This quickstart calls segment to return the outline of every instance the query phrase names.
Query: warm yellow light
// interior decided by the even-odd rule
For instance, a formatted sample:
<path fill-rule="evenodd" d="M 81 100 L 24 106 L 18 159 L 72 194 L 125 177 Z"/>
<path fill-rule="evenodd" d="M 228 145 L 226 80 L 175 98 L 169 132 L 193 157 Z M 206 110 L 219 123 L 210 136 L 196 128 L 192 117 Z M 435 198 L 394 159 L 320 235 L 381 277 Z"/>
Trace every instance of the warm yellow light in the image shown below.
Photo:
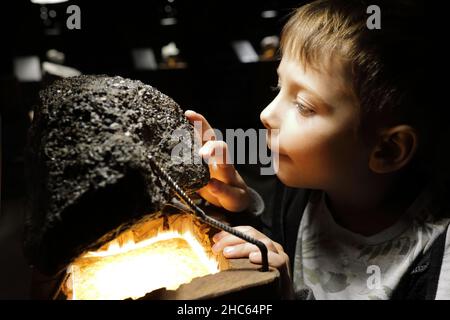
<path fill-rule="evenodd" d="M 188 283 L 194 278 L 216 273 L 220 271 L 218 260 L 211 256 L 204 247 L 190 231 L 160 231 L 156 236 L 135 243 L 133 232 L 128 232 L 121 236 L 120 241 L 114 240 L 107 245 L 106 250 L 101 250 L 94 252 L 88 252 L 74 262 L 68 269 L 70 276 L 67 284 L 71 293 L 71 298 L 79 300 L 113 300 L 130 298 L 137 299 L 154 290 L 161 288 L 174 290 L 184 283 Z"/>

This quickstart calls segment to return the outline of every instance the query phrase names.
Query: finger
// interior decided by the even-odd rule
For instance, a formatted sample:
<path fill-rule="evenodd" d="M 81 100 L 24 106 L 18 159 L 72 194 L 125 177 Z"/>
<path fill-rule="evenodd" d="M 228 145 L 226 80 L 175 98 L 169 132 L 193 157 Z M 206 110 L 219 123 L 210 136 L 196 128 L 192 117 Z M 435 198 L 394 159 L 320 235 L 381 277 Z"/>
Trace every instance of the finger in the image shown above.
<path fill-rule="evenodd" d="M 278 243 L 277 242 L 273 242 L 273 243 L 275 247 L 279 253 L 282 252 L 284 252 L 284 250 L 282 246 Z"/>
<path fill-rule="evenodd" d="M 289 262 L 289 260 L 288 255 L 283 252 L 281 253 L 277 253 L 270 251 L 268 253 L 268 261 L 270 266 L 278 269 L 286 267 Z M 256 251 L 249 253 L 249 258 L 250 262 L 257 264 L 262 264 L 262 257 L 261 252 L 257 251 Z"/>
<path fill-rule="evenodd" d="M 196 132 L 200 137 L 201 145 L 202 145 L 207 141 L 212 140 L 216 140 L 216 136 L 213 129 L 209 123 L 204 116 L 196 112 L 191 110 L 186 110 L 185 113 L 186 119 L 187 117 L 189 121 L 194 124 L 194 128 Z"/>
<path fill-rule="evenodd" d="M 231 212 L 239 212 L 243 210 L 248 207 L 250 202 L 250 198 L 246 189 L 241 188 L 232 186 L 222 182 L 216 179 L 211 179 L 207 186 L 205 188 L 211 195 L 215 197 L 215 201 L 219 202 L 220 206 Z"/>
<path fill-rule="evenodd" d="M 239 238 L 234 236 L 228 235 L 215 243 L 212 247 L 213 252 L 217 253 L 223 251 L 225 247 L 232 247 L 237 245 L 246 243 L 245 240 Z"/>
<path fill-rule="evenodd" d="M 283 249 L 280 245 L 280 251 L 277 246 L 275 246 L 276 242 L 273 241 L 265 235 L 265 234 L 250 226 L 237 226 L 239 227 L 235 227 L 235 229 L 263 243 L 269 251 L 274 251 L 272 252 L 279 253 L 279 251 L 285 252 L 284 251 Z"/>
<path fill-rule="evenodd" d="M 247 243 L 246 241 L 234 235 L 229 234 L 216 242 L 213 247 L 213 251 L 218 252 L 219 252 L 225 249 L 224 248 L 228 247 L 232 247 L 242 243 Z M 265 236 L 261 238 L 255 237 L 248 233 L 245 233 L 250 236 L 251 236 L 256 239 L 263 243 L 269 251 L 274 251 L 272 252 L 278 253 L 278 249 L 274 246 L 273 241 Z M 260 250 L 255 245 L 251 244 L 255 250 Z"/>
<path fill-rule="evenodd" d="M 228 235 L 228 233 L 224 231 L 219 231 L 219 232 L 215 234 L 212 238 L 213 241 L 216 242 L 223 238 L 224 236 Z"/>
<path fill-rule="evenodd" d="M 233 259 L 238 258 L 249 257 L 251 262 L 261 264 L 262 262 L 261 253 L 258 247 L 250 243 L 246 242 L 230 246 L 226 246 L 223 250 L 223 254 L 226 258 Z M 288 259 L 287 255 L 283 252 L 279 253 L 272 251 L 268 251 L 268 255 L 269 265 L 277 268 L 285 264 Z"/>
<path fill-rule="evenodd" d="M 207 185 L 196 191 L 201 197 L 210 203 L 218 207 L 220 207 L 222 206 L 219 200 L 213 193 L 212 194 L 208 185 Z"/>
<path fill-rule="evenodd" d="M 238 227 L 234 227 L 234 229 L 247 234 L 253 237 L 268 237 L 253 227 L 251 226 L 236 226 Z"/>
<path fill-rule="evenodd" d="M 223 141 L 217 141 L 209 140 L 200 148 L 199 153 L 205 160 L 209 164 L 213 164 L 213 160 L 216 165 L 220 165 L 227 166 L 232 165 L 232 162 L 229 156 L 228 148 L 227 144 Z"/>
<path fill-rule="evenodd" d="M 215 182 L 211 181 L 208 185 L 196 191 L 204 199 L 215 206 L 222 207 L 228 211 L 233 212 L 240 212 L 244 210 L 248 207 L 250 202 L 250 198 L 246 192 L 241 189 L 224 184 L 224 186 L 219 188 L 223 188 L 226 190 L 213 190 L 211 186 Z M 237 190 L 230 191 L 228 190 L 230 188 Z"/>
<path fill-rule="evenodd" d="M 223 250 L 223 254 L 226 258 L 231 259 L 241 258 L 245 258 L 249 257 L 250 253 L 257 251 L 258 251 L 258 248 L 254 245 L 250 243 L 241 243 L 236 245 L 230 246 L 226 246 Z"/>
<path fill-rule="evenodd" d="M 228 184 L 231 184 L 235 186 L 240 186 L 245 185 L 242 178 L 238 174 L 229 156 L 228 148 L 227 144 L 223 141 L 207 141 L 204 145 L 199 151 L 200 156 L 208 163 L 211 177 L 216 178 Z"/>
<path fill-rule="evenodd" d="M 230 235 L 231 234 L 225 231 L 221 231 L 217 233 L 213 236 L 214 243 L 215 242 L 217 242 L 223 238 Z M 239 227 L 235 227 L 233 228 L 239 231 L 244 232 L 245 232 L 255 228 L 248 226 L 240 226 Z"/>

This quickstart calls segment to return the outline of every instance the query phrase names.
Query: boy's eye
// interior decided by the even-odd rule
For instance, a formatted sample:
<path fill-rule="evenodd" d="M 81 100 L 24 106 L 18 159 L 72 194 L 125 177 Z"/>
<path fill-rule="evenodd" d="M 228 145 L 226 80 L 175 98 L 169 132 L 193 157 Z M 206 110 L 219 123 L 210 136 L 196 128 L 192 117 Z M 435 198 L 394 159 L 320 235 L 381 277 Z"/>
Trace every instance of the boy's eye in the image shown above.
<path fill-rule="evenodd" d="M 306 116 L 310 116 L 316 113 L 315 112 L 311 107 L 306 106 L 302 103 L 297 101 L 294 103 L 301 115 Z"/>

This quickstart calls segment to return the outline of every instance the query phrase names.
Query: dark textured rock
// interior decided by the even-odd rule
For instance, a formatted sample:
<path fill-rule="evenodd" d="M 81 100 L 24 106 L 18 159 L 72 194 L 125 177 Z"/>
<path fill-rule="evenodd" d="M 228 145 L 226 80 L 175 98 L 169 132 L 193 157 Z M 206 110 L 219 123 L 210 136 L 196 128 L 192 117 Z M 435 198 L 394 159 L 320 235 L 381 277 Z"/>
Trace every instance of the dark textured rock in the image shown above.
<path fill-rule="evenodd" d="M 180 107 L 170 98 L 148 85 L 119 77 L 79 76 L 58 81 L 40 93 L 40 105 L 36 108 L 34 120 L 29 134 L 28 165 L 30 184 L 30 210 L 26 221 L 25 249 L 31 263 L 45 274 L 54 274 L 62 269 L 83 251 L 95 249 L 113 238 L 146 215 L 155 214 L 174 196 L 166 185 L 154 175 L 147 159 L 148 154 L 152 154 L 157 162 L 185 189 L 192 192 L 205 184 L 209 178 L 207 167 L 202 164 L 173 164 L 170 156 L 172 148 L 180 142 L 171 138 L 172 131 L 178 129 L 187 130 L 193 138 L 193 127 L 184 116 Z"/>

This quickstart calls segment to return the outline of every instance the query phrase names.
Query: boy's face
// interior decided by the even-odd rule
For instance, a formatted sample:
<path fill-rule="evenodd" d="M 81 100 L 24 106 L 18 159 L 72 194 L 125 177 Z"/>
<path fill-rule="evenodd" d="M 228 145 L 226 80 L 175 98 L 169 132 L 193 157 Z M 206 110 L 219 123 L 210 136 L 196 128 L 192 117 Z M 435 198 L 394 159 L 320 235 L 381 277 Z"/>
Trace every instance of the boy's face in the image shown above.
<path fill-rule="evenodd" d="M 334 59 L 324 71 L 318 71 L 309 67 L 305 69 L 298 59 L 291 59 L 285 56 L 281 61 L 278 69 L 280 90 L 277 96 L 261 113 L 261 120 L 269 131 L 268 135 L 278 135 L 271 138 L 278 138 L 279 163 L 277 175 L 284 184 L 293 187 L 309 188 L 326 190 L 332 188 L 339 188 L 355 179 L 359 180 L 368 173 L 368 163 L 369 151 L 357 134 L 357 128 L 359 120 L 358 103 L 351 89 L 351 80 L 346 78 L 345 67 L 341 61 Z M 268 146 L 276 152 L 276 146 Z"/>

